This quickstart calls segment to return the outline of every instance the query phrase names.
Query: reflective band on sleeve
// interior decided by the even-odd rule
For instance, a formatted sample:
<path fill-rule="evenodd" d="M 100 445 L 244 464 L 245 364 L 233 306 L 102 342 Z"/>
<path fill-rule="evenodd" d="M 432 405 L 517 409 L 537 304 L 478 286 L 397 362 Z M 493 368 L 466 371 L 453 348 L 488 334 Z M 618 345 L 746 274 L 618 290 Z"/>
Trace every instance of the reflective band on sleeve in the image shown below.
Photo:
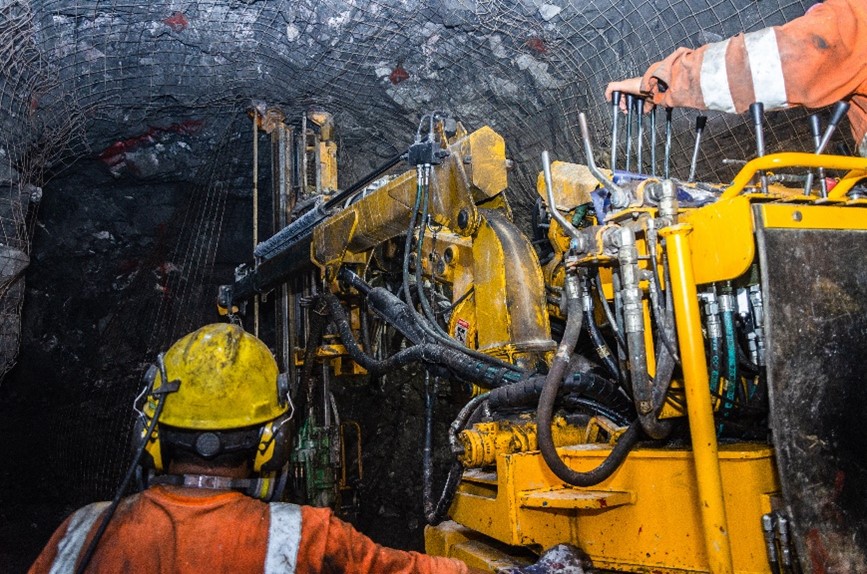
<path fill-rule="evenodd" d="M 756 101 L 764 104 L 765 111 L 784 109 L 788 106 L 783 71 L 775 32 L 772 27 L 743 35 L 750 66 Z"/>
<path fill-rule="evenodd" d="M 709 44 L 705 52 L 700 71 L 700 85 L 705 105 L 708 109 L 734 113 L 735 108 L 731 93 L 726 67 L 726 53 L 730 40 L 726 40 L 721 42 Z"/>
<path fill-rule="evenodd" d="M 264 568 L 264 574 L 294 574 L 296 570 L 297 558 L 301 535 L 301 509 L 298 505 L 283 503 L 269 503 L 270 523 L 267 550 Z"/>
<path fill-rule="evenodd" d="M 75 512 L 69 522 L 66 532 L 57 545 L 57 553 L 48 574 L 66 574 L 74 572 L 80 554 L 85 541 L 95 522 L 109 505 L 109 502 L 97 502 L 84 507 Z"/>

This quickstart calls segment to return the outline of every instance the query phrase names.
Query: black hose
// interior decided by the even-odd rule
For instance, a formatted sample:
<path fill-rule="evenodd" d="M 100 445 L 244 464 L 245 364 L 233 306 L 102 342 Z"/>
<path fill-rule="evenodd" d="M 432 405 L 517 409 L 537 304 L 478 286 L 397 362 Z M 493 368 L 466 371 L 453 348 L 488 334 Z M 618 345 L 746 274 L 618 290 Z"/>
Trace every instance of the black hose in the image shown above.
<path fill-rule="evenodd" d="M 661 300 L 663 296 L 658 281 L 657 273 L 653 273 L 651 277 L 649 293 L 650 293 L 651 306 L 654 320 L 657 326 L 658 333 L 660 334 L 659 339 L 665 347 L 669 354 L 679 363 L 680 359 L 676 350 L 665 329 L 660 328 L 660 325 L 667 320 L 667 311 L 661 304 Z M 651 256 L 654 261 L 656 256 Z M 651 265 L 656 265 L 655 260 Z"/>
<path fill-rule="evenodd" d="M 590 399 L 592 403 L 583 403 L 583 406 L 599 405 L 598 413 L 608 416 L 614 413 L 613 418 L 623 422 L 631 412 L 631 401 L 614 382 L 590 372 L 578 372 L 566 376 L 559 390 L 559 396 L 573 394 Z M 545 384 L 545 377 L 535 376 L 520 382 L 493 389 L 489 394 L 488 405 L 493 412 L 526 406 L 537 403 Z"/>
<path fill-rule="evenodd" d="M 618 344 L 621 348 L 625 348 L 626 344 L 610 306 L 608 301 L 604 294 L 600 271 L 597 270 L 595 277 L 595 281 L 597 293 L 603 308 L 604 313 L 614 334 Z"/>
<path fill-rule="evenodd" d="M 313 373 L 313 369 L 317 362 L 315 359 L 317 350 L 324 334 L 327 325 L 327 321 L 320 311 L 316 310 L 311 306 L 309 311 L 310 323 L 309 333 L 307 337 L 303 364 L 300 383 L 304 385 L 304 391 L 299 393 L 299 399 L 296 404 L 298 411 L 306 414 L 308 406 L 314 404 L 315 380 Z"/>
<path fill-rule="evenodd" d="M 596 401 L 580 397 L 568 396 L 564 398 L 564 405 L 568 408 L 572 408 L 579 406 L 591 411 L 596 415 L 600 415 L 605 417 L 618 426 L 626 426 L 630 424 L 630 419 L 603 404 Z"/>
<path fill-rule="evenodd" d="M 433 464 L 432 465 L 433 435 L 434 393 L 430 381 L 430 375 L 426 373 L 425 380 L 425 406 L 424 433 L 423 460 L 423 499 L 424 511 L 426 516 L 431 515 L 435 510 L 432 493 L 432 484 Z"/>
<path fill-rule="evenodd" d="M 366 294 L 369 307 L 384 320 L 399 330 L 411 341 L 418 344 L 432 339 L 461 355 L 471 357 L 484 364 L 490 369 L 510 371 L 510 383 L 524 377 L 524 370 L 520 367 L 467 347 L 459 343 L 450 337 L 441 335 L 432 329 L 424 317 L 411 306 L 392 293 L 382 287 L 372 288 L 360 278 L 344 267 L 338 273 L 338 277 L 345 280 L 362 293 Z"/>
<path fill-rule="evenodd" d="M 441 494 L 436 504 L 431 500 L 425 499 L 424 503 L 426 520 L 429 524 L 434 526 L 440 523 L 445 517 L 455 495 L 463 473 L 463 464 L 456 459 L 451 466 Z M 456 457 L 463 453 L 457 436 L 466 426 L 476 412 L 488 398 L 489 393 L 484 393 L 473 398 L 464 406 L 449 428 L 448 438 L 452 454 Z"/>
<path fill-rule="evenodd" d="M 326 292 L 324 296 L 335 325 L 351 358 L 366 369 L 373 376 L 378 376 L 411 363 L 421 362 L 446 369 L 460 379 L 487 388 L 493 388 L 519 381 L 524 378 L 524 374 L 500 368 L 475 360 L 464 353 L 433 343 L 420 343 L 399 352 L 384 360 L 378 360 L 366 354 L 360 347 L 354 336 L 346 314 L 337 298 L 331 292 Z"/>
<path fill-rule="evenodd" d="M 426 521 L 432 526 L 438 525 L 446 516 L 449 508 L 452 502 L 463 473 L 463 466 L 460 462 L 454 461 L 451 466 L 441 495 L 435 506 L 431 505 L 431 510 L 425 512 Z"/>
<path fill-rule="evenodd" d="M 407 304 L 412 308 L 412 299 L 409 286 L 409 261 L 411 250 L 413 231 L 416 224 L 420 209 L 423 195 L 422 166 L 417 166 L 417 182 L 416 195 L 407 230 L 404 245 L 404 250 L 402 266 L 402 287 L 404 299 Z M 416 265 L 421 264 L 416 261 Z"/>
<path fill-rule="evenodd" d="M 594 319 L 592 304 L 592 298 L 590 298 L 590 306 L 583 309 L 583 319 L 585 327 L 590 337 L 595 350 L 599 358 L 610 375 L 616 380 L 621 380 L 621 375 L 619 367 L 615 361 L 611 351 L 600 331 Z M 589 296 L 587 282 L 583 286 L 586 296 Z M 604 296 L 600 291 L 600 297 L 604 298 Z"/>
<path fill-rule="evenodd" d="M 450 337 L 440 326 L 425 294 L 422 276 L 422 266 L 421 262 L 423 251 L 423 244 L 427 225 L 429 202 L 429 193 L 430 187 L 429 178 L 430 167 L 425 167 L 425 180 L 422 186 L 422 210 L 420 222 L 419 235 L 416 246 L 415 273 L 417 293 L 423 312 L 428 320 L 431 327 L 442 337 Z"/>
<path fill-rule="evenodd" d="M 608 457 L 596 468 L 588 472 L 577 472 L 567 466 L 559 456 L 554 445 L 551 429 L 554 405 L 562 377 L 581 330 L 581 309 L 578 294 L 577 278 L 573 278 L 576 282 L 570 287 L 568 275 L 566 280 L 567 302 L 567 320 L 565 332 L 546 380 L 537 409 L 537 442 L 543 458 L 551 471 L 559 478 L 568 484 L 575 486 L 591 486 L 597 484 L 609 476 L 618 468 L 638 439 L 639 427 L 638 422 L 633 422 L 614 447 Z"/>

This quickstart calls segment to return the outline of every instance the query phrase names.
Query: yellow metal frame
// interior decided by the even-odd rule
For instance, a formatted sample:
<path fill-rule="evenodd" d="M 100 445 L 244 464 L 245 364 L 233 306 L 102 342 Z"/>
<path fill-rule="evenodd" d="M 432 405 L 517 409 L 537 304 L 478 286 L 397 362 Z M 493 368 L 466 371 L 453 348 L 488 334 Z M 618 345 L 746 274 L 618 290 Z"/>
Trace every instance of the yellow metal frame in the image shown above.
<path fill-rule="evenodd" d="M 721 474 L 709 384 L 699 307 L 690 251 L 686 238 L 692 228 L 684 223 L 661 230 L 660 236 L 666 238 L 666 249 L 669 259 L 673 300 L 687 403 L 688 419 L 695 463 L 696 482 L 706 550 L 711 574 L 729 574 L 734 572 L 729 528 L 726 516 Z"/>
<path fill-rule="evenodd" d="M 498 455 L 495 471 L 467 470 L 449 515 L 469 532 L 451 523 L 426 529 L 425 537 L 427 553 L 458 557 L 477 567 L 493 571 L 492 558 L 499 564 L 509 555 L 523 556 L 519 547 L 541 550 L 565 541 L 580 545 L 597 568 L 631 572 L 682 573 L 686 572 L 717 572 L 716 552 L 707 553 L 702 536 L 701 496 L 695 490 L 693 478 L 697 471 L 693 453 L 684 449 L 634 449 L 614 475 L 592 488 L 567 488 L 553 475 L 538 452 Z M 734 551 L 731 573 L 770 573 L 761 530 L 761 516 L 771 510 L 771 499 L 778 491 L 772 450 L 764 445 L 742 444 L 719 449 L 725 510 L 737 527 L 728 534 Z M 572 469 L 585 472 L 599 465 L 610 452 L 608 445 L 587 445 L 558 448 L 559 454 Z"/>
<path fill-rule="evenodd" d="M 730 199 L 740 194 L 753 180 L 756 173 L 769 171 L 781 168 L 799 167 L 832 169 L 848 171 L 829 194 L 829 200 L 842 200 L 856 183 L 867 176 L 867 158 L 830 155 L 822 155 L 794 152 L 785 152 L 756 158 L 750 161 L 742 168 L 733 181 L 720 198 L 721 200 Z"/>

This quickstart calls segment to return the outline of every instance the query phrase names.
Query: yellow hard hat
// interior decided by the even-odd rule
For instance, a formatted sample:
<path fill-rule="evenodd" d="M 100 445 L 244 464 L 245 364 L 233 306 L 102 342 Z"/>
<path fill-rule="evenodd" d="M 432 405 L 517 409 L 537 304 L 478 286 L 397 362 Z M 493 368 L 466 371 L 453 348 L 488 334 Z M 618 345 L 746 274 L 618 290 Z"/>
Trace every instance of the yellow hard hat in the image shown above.
<path fill-rule="evenodd" d="M 259 425 L 274 420 L 288 411 L 288 402 L 280 384 L 277 364 L 269 349 L 261 340 L 232 324 L 209 324 L 179 339 L 164 355 L 165 372 L 169 381 L 180 381 L 178 390 L 165 395 L 165 404 L 159 423 L 182 429 L 199 430 L 228 430 Z M 148 398 L 144 410 L 148 418 L 152 417 L 156 406 L 156 396 L 152 393 Z M 163 383 L 161 374 L 157 372 L 152 390 L 158 391 Z"/>

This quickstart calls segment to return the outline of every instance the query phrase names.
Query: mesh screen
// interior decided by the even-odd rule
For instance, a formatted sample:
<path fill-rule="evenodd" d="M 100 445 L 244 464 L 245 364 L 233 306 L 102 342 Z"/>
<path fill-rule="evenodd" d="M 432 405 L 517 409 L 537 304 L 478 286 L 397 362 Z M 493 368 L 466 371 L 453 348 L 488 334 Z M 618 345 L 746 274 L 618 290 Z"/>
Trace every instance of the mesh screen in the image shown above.
<path fill-rule="evenodd" d="M 520 214 L 534 199 L 541 150 L 549 149 L 554 159 L 583 162 L 578 136 L 578 112 L 586 111 L 600 164 L 607 164 L 611 110 L 601 95 L 608 81 L 637 75 L 679 46 L 692 46 L 785 22 L 804 13 L 808 0 L 768 0 L 746 3 L 735 0 L 475 0 L 370 0 L 269 2 L 252 0 L 145 1 L 0 0 L 0 243 L 10 247 L 9 260 L 29 253 L 31 198 L 51 178 L 84 157 L 99 159 L 108 170 L 118 169 L 118 157 L 140 145 L 157 145 L 165 134 L 183 133 L 198 121 L 211 138 L 204 161 L 178 151 L 177 165 L 197 163 L 198 181 L 186 190 L 188 204 L 171 223 L 175 269 L 163 269 L 162 292 L 143 286 L 103 337 L 102 351 L 110 355 L 125 320 L 141 320 L 153 330 L 142 347 L 155 352 L 200 323 L 214 296 L 211 274 L 234 170 L 249 172 L 249 139 L 236 136 L 250 128 L 243 114 L 254 100 L 282 107 L 289 119 L 316 105 L 333 113 L 338 130 L 342 187 L 409 144 L 420 114 L 432 110 L 450 111 L 471 130 L 487 123 L 504 135 L 514 166 L 510 192 Z M 70 487 L 83 499 L 109 496 L 125 461 L 128 406 L 137 384 L 128 380 L 106 381 L 98 392 L 72 399 L 66 413 L 55 413 L 64 435 L 88 435 L 72 449 L 65 440 L 52 459 L 56 470 L 77 478 Z M 746 118 L 710 113 L 697 172 L 700 179 L 726 181 L 734 174 L 723 158 L 744 159 L 754 155 L 754 139 Z M 17 353 L 23 280 L 10 270 L 11 279 L 0 284 L 0 376 L 13 364 Z M 766 132 L 768 151 L 807 148 L 806 123 L 800 110 L 770 115 Z M 692 150 L 694 111 L 674 110 L 672 173 L 685 178 Z M 67 384 L 87 388 L 84 380 Z"/>

